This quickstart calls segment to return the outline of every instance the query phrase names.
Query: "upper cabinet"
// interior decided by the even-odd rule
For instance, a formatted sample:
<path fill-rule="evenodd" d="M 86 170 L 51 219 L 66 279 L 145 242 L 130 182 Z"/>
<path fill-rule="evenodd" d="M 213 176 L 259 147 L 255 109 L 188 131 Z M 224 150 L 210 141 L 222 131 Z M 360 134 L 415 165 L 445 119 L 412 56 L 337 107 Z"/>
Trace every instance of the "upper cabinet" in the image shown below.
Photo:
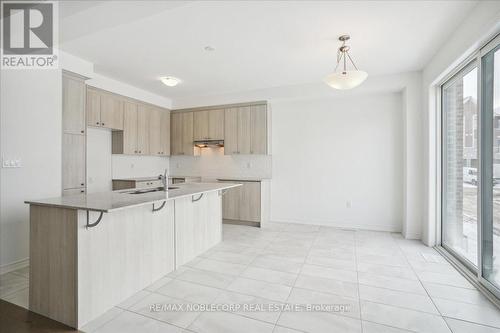
<path fill-rule="evenodd" d="M 194 141 L 217 140 L 224 140 L 224 155 L 249 154 L 257 154 L 264 155 L 269 154 L 269 126 L 268 121 L 269 117 L 266 102 L 255 102 L 251 103 L 225 105 L 214 107 L 206 107 L 178 110 L 172 113 L 171 120 L 171 149 L 172 155 L 194 155 L 194 151 L 198 153 L 202 150 L 194 149 Z"/>
<path fill-rule="evenodd" d="M 170 126 L 171 132 L 171 139 L 170 143 L 171 149 L 171 155 L 194 155 L 194 147 L 193 143 L 194 137 L 194 121 L 194 117 L 193 112 L 180 112 L 178 113 L 172 113 L 171 118 L 171 122 Z"/>
<path fill-rule="evenodd" d="M 83 80 L 77 77 L 66 74 L 62 76 L 63 84 L 63 114 L 63 132 L 70 134 L 84 134 L 86 129 L 85 118 L 85 84 Z"/>
<path fill-rule="evenodd" d="M 87 89 L 87 126 L 110 128 L 116 130 L 123 130 L 123 102 L 121 96 L 88 86 Z"/>
<path fill-rule="evenodd" d="M 208 110 L 198 111 L 194 112 L 194 140 L 224 140 L 224 108 L 219 110 Z"/>
<path fill-rule="evenodd" d="M 166 155 L 170 155 L 170 113 L 159 108 L 153 107 L 148 109 L 149 115 L 149 149 L 150 155 L 157 155 L 161 156 Z"/>
<path fill-rule="evenodd" d="M 112 154 L 169 156 L 170 152 L 170 111 L 159 107 L 123 96 L 115 94 L 92 87 L 87 87 L 87 126 L 100 127 L 112 129 Z"/>
<path fill-rule="evenodd" d="M 62 80 L 62 117 L 63 121 L 62 146 L 62 194 L 67 195 L 84 193 L 86 184 L 86 132 L 85 109 L 85 78 L 73 73 L 63 71 Z"/>
<path fill-rule="evenodd" d="M 268 139 L 267 116 L 267 107 L 263 104 L 255 105 L 237 107 L 233 107 L 225 109 L 225 128 L 224 142 L 225 148 L 224 152 L 226 155 L 239 154 L 267 154 Z"/>

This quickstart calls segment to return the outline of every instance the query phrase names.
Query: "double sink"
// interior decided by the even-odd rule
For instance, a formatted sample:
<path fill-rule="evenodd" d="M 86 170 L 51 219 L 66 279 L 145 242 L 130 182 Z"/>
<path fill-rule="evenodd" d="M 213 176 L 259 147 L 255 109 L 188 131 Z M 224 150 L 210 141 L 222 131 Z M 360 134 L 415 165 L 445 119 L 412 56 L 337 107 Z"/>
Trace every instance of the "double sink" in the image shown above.
<path fill-rule="evenodd" d="M 121 193 L 132 194 L 142 194 L 154 192 L 164 191 L 164 188 L 162 187 L 157 187 L 159 188 L 155 188 L 139 189 L 140 190 L 135 189 L 130 191 L 125 191 Z M 180 187 L 168 187 L 168 190 L 172 190 L 177 189 Z"/>

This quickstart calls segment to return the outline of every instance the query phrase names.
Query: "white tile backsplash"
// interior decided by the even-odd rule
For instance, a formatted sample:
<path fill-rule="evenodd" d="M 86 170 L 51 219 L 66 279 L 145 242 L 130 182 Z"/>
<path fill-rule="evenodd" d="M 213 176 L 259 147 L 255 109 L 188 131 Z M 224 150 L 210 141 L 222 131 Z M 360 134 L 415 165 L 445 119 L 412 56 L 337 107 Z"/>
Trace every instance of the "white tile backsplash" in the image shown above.
<path fill-rule="evenodd" d="M 172 156 L 170 159 L 170 171 L 172 175 L 200 176 L 206 179 L 221 177 L 254 177 L 271 178 L 272 172 L 272 156 L 268 155 L 224 155 L 224 148 L 203 148 L 200 156 Z"/>

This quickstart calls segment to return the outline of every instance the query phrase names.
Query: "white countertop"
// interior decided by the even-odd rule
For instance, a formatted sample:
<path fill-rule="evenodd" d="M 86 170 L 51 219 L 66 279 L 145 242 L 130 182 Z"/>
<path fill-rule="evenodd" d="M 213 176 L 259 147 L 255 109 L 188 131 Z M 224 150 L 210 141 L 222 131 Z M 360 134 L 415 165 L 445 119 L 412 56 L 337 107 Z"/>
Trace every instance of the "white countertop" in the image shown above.
<path fill-rule="evenodd" d="M 254 177 L 217 177 L 216 179 L 219 181 L 239 181 L 258 182 L 263 181 L 270 180 L 270 178 Z"/>
<path fill-rule="evenodd" d="M 171 187 L 179 187 L 176 189 L 172 189 L 167 192 L 161 191 L 138 194 L 125 193 L 134 189 L 86 194 L 68 196 L 37 200 L 33 200 L 25 201 L 25 203 L 33 205 L 46 206 L 70 209 L 77 209 L 102 212 L 108 213 L 114 211 L 148 204 L 160 201 L 171 200 L 183 197 L 198 195 L 207 192 L 222 190 L 234 187 L 241 186 L 240 184 L 222 183 L 184 183 L 171 185 Z"/>

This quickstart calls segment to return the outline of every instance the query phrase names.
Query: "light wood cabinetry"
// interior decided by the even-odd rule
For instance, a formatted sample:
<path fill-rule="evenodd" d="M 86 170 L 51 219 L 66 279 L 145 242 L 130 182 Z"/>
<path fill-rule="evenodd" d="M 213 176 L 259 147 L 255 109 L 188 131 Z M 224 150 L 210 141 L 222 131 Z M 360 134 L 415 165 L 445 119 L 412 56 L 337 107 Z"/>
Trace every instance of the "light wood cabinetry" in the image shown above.
<path fill-rule="evenodd" d="M 85 78 L 75 74 L 64 71 L 62 78 L 62 116 L 63 122 L 62 145 L 62 196 L 71 195 L 84 193 L 86 188 L 86 138 L 85 103 L 86 97 Z"/>
<path fill-rule="evenodd" d="M 144 105 L 138 105 L 137 120 L 137 154 L 144 155 L 149 155 L 149 137 L 148 133 L 149 127 L 149 120 L 150 116 L 148 107 Z"/>
<path fill-rule="evenodd" d="M 101 115 L 100 113 L 101 126 L 107 128 L 118 130 L 123 130 L 123 102 L 119 96 L 109 93 L 101 93 L 101 108 L 100 106 Z"/>
<path fill-rule="evenodd" d="M 218 110 L 210 110 L 198 111 L 194 112 L 194 140 L 224 140 L 224 109 Z"/>
<path fill-rule="evenodd" d="M 95 88 L 88 86 L 87 89 L 87 126 L 110 128 L 116 130 L 123 130 L 123 102 L 120 96 Z"/>
<path fill-rule="evenodd" d="M 269 143 L 269 126 L 268 122 L 269 116 L 266 101 L 258 102 L 224 105 L 177 110 L 172 113 L 171 122 L 171 145 L 172 155 L 193 155 L 195 150 L 193 148 L 193 141 L 216 140 L 224 140 L 224 155 L 249 154 L 256 154 L 265 155 L 271 153 L 268 149 Z M 183 125 L 185 126 L 192 125 L 193 129 L 183 129 Z M 188 114 L 192 115 L 194 119 L 184 119 Z M 189 133 L 187 138 L 182 136 Z"/>
<path fill-rule="evenodd" d="M 225 150 L 225 155 L 242 154 L 267 154 L 268 137 L 267 120 L 267 109 L 266 105 L 249 105 L 251 106 L 234 107 L 225 109 L 225 134 L 224 138 Z"/>
<path fill-rule="evenodd" d="M 267 107 L 264 105 L 256 105 L 251 107 L 250 130 L 251 131 L 250 136 L 251 143 L 250 144 L 250 154 L 267 154 L 268 139 L 267 116 Z"/>
<path fill-rule="evenodd" d="M 63 75 L 63 103 L 62 107 L 63 111 L 63 132 L 71 134 L 84 134 L 86 129 L 85 116 L 85 86 L 84 81 L 80 78 L 69 75 Z"/>
<path fill-rule="evenodd" d="M 84 188 L 86 183 L 85 179 L 86 175 L 85 165 L 86 163 L 85 154 L 85 135 L 63 133 L 62 154 L 62 165 L 63 173 L 62 181 L 63 189 L 67 189 Z"/>
<path fill-rule="evenodd" d="M 204 193 L 200 198 L 200 194 L 175 200 L 175 239 L 176 266 L 178 267 L 190 261 L 216 244 L 221 241 L 222 233 L 221 198 L 218 191 Z"/>
<path fill-rule="evenodd" d="M 193 124 L 193 112 L 182 112 L 180 113 L 173 113 L 171 116 L 171 122 L 170 126 L 171 132 L 171 149 L 170 151 L 171 155 L 194 155 L 193 136 Z"/>
<path fill-rule="evenodd" d="M 170 111 L 165 110 L 161 112 L 161 116 L 160 135 L 161 135 L 160 140 L 161 155 L 170 155 Z"/>
<path fill-rule="evenodd" d="M 224 195 L 222 201 L 222 211 L 223 219 L 234 223 L 241 222 L 247 225 L 249 221 L 254 225 L 259 226 L 268 219 L 268 180 L 256 181 L 232 180 L 218 180 L 221 182 L 238 183 L 243 185 L 239 187 L 228 189 Z"/>
<path fill-rule="evenodd" d="M 123 131 L 113 131 L 112 136 L 112 150 L 113 154 L 143 155 L 166 156 L 170 155 L 170 111 L 165 109 L 129 100 L 123 101 Z"/>
<path fill-rule="evenodd" d="M 240 192 L 239 213 L 239 219 L 245 221 L 260 222 L 261 218 L 261 182 L 244 182 Z"/>
<path fill-rule="evenodd" d="M 193 116 L 194 122 L 194 140 L 205 140 L 209 138 L 209 111 L 196 111 L 198 112 L 194 112 Z"/>

